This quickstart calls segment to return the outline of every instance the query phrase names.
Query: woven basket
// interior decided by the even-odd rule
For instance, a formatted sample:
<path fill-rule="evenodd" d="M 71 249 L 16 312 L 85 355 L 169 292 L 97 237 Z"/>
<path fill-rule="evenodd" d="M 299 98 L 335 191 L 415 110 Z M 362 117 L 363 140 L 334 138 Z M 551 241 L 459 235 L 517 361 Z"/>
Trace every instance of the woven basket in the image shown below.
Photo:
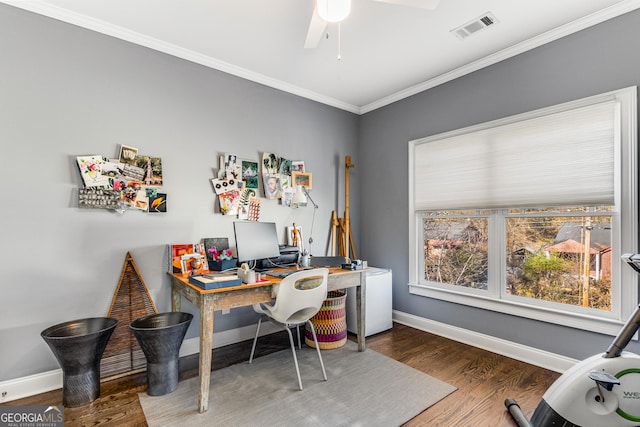
<path fill-rule="evenodd" d="M 347 339 L 346 310 L 346 291 L 329 291 L 327 297 L 318 313 L 311 319 L 313 325 L 316 333 L 319 349 L 333 349 L 341 347 L 346 343 Z M 305 343 L 309 346 L 315 348 L 312 333 L 308 325 L 305 328 Z"/>
<path fill-rule="evenodd" d="M 129 327 L 130 323 L 138 318 L 157 313 L 157 309 L 139 272 L 131 254 L 127 252 L 117 287 L 112 299 L 111 305 L 108 312 L 108 317 L 117 318 L 119 322 L 109 340 L 101 360 L 101 367 L 100 372 L 101 378 L 114 378 L 143 370 L 146 366 L 146 358 Z"/>

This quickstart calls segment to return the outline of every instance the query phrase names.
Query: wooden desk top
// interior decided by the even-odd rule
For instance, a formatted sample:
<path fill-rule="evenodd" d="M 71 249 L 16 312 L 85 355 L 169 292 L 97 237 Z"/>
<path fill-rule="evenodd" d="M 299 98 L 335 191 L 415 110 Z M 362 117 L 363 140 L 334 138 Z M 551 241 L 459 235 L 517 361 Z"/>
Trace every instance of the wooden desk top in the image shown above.
<path fill-rule="evenodd" d="M 178 280 L 187 286 L 200 293 L 205 294 L 227 292 L 237 290 L 256 288 L 264 287 L 268 287 L 281 283 L 282 278 L 266 275 L 267 280 L 250 284 L 243 284 L 236 286 L 218 288 L 206 290 L 190 283 L 188 278 L 188 274 L 184 273 L 177 273 L 167 272 L 170 276 Z M 329 279 L 333 276 L 339 276 L 357 273 L 360 273 L 367 270 L 345 270 L 339 267 L 329 267 Z M 273 271 L 281 271 L 294 270 L 296 269 L 278 268 L 274 268 Z"/>

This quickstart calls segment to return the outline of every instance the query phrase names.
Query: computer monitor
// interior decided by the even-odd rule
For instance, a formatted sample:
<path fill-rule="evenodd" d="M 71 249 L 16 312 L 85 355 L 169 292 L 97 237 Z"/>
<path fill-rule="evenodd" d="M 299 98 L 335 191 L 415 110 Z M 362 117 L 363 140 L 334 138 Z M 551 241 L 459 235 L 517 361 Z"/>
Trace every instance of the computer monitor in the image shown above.
<path fill-rule="evenodd" d="M 276 223 L 267 222 L 245 221 L 236 221 L 234 224 L 234 230 L 238 262 L 246 262 L 250 263 L 261 259 L 280 257 L 280 251 L 276 227 Z"/>

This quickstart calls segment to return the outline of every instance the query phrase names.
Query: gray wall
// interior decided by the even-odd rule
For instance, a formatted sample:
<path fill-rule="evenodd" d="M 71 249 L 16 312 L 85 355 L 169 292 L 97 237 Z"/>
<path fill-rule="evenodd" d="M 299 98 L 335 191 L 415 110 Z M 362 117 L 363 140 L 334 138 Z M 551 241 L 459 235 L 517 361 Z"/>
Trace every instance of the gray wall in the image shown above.
<path fill-rule="evenodd" d="M 243 158 L 258 160 L 263 150 L 304 162 L 313 175 L 312 197 L 319 204 L 314 233 L 314 255 L 323 254 L 328 240 L 331 210 L 343 211 L 344 155 L 356 155 L 358 124 L 357 116 L 113 38 L 0 4 L 0 193 L 3 199 L 0 214 L 0 265 L 2 270 L 0 309 L 0 382 L 57 368 L 57 363 L 39 334 L 45 327 L 70 319 L 106 315 L 127 253 L 131 253 L 159 311 L 170 311 L 170 284 L 165 268 L 166 244 L 198 242 L 203 237 L 230 237 L 233 245 L 233 219 L 214 212 L 214 196 L 209 180 L 214 177 L 218 154 L 232 152 Z M 98 154 L 116 157 L 120 143 L 140 148 L 140 153 L 162 157 L 169 213 L 153 215 L 132 210 L 120 215 L 105 211 L 77 209 L 76 196 L 81 183 L 74 156 Z M 283 243 L 285 227 L 295 221 L 308 234 L 313 208 L 293 210 L 263 198 L 261 221 L 277 221 Z M 251 309 L 236 309 L 226 316 L 216 314 L 216 332 L 256 322 Z M 199 319 L 195 318 L 186 338 L 199 334 Z M 183 303 L 184 310 L 194 312 L 190 304 Z"/>
<path fill-rule="evenodd" d="M 608 337 L 408 294 L 408 193 L 407 189 L 408 141 L 616 89 L 640 84 L 640 58 L 638 54 L 640 35 L 640 11 L 635 11 L 512 58 L 367 114 L 361 118 L 360 135 L 360 161 L 365 166 L 361 169 L 359 202 L 362 212 L 373 212 L 377 214 L 360 217 L 362 252 L 370 264 L 392 268 L 394 273 L 394 309 L 437 321 L 579 359 L 604 350 L 612 339 Z M 636 352 L 640 347 L 634 344 Z"/>
<path fill-rule="evenodd" d="M 38 334 L 46 327 L 65 320 L 106 314 L 127 252 L 131 252 L 160 312 L 169 309 L 169 282 L 165 272 L 165 248 L 168 243 L 194 242 L 204 237 L 232 236 L 232 219 L 216 213 L 210 183 L 219 153 L 233 152 L 244 158 L 257 159 L 262 151 L 272 151 L 288 158 L 305 160 L 314 175 L 313 199 L 320 205 L 314 228 L 314 254 L 323 254 L 327 244 L 331 210 L 344 210 L 344 155 L 352 155 L 355 168 L 351 170 L 351 214 L 358 255 L 373 265 L 394 269 L 394 309 L 580 359 L 604 349 L 610 341 L 608 337 L 411 295 L 408 291 L 407 141 L 639 83 L 640 63 L 637 53 L 640 30 L 640 12 L 633 12 L 360 117 L 128 43 L 0 4 L 0 139 L 3 149 L 0 164 L 0 191 L 3 207 L 0 213 L 0 264 L 4 273 L 0 303 L 0 381 L 57 368 L 57 363 Z M 141 153 L 162 157 L 169 212 L 163 216 L 130 211 L 122 215 L 77 209 L 75 199 L 80 182 L 74 156 L 96 154 L 116 156 L 119 143 L 138 147 Z M 263 199 L 263 220 L 277 221 L 284 240 L 284 227 L 294 221 L 309 229 L 313 209 L 293 211 Z M 216 331 L 248 325 L 256 319 L 250 309 L 238 309 L 216 317 Z M 199 334 L 197 317 L 186 338 Z"/>

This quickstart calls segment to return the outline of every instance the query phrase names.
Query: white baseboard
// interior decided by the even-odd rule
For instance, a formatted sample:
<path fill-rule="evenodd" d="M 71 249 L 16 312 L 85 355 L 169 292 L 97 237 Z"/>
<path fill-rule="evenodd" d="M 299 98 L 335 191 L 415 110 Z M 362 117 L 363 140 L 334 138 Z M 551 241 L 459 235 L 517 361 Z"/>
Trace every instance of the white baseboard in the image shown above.
<path fill-rule="evenodd" d="M 51 371 L 45 372 L 24 377 L 0 382 L 0 403 L 8 402 L 41 393 L 62 388 L 62 371 L 58 369 Z"/>
<path fill-rule="evenodd" d="M 247 326 L 230 330 L 214 333 L 213 342 L 213 348 L 217 348 L 255 338 L 256 325 Z M 185 340 L 184 340 L 180 350 L 180 357 L 186 356 L 199 353 L 199 336 Z M 282 330 L 270 322 L 263 322 L 261 325 L 260 336 L 268 335 Z M 247 361 L 249 357 L 249 354 L 247 354 Z"/>
<path fill-rule="evenodd" d="M 410 314 L 393 310 L 393 321 L 402 324 L 456 341 L 486 350 L 534 365 L 557 372 L 562 373 L 577 363 L 577 360 L 498 338 L 482 334 Z"/>
<path fill-rule="evenodd" d="M 0 382 L 0 403 L 7 402 L 27 397 L 62 388 L 63 381 L 63 377 L 61 369 L 54 370 L 28 376 Z M 214 333 L 213 342 L 213 347 L 217 348 L 254 338 L 256 326 L 252 325 L 235 329 Z M 199 337 L 195 337 L 183 341 L 180 351 L 180 357 L 199 353 Z M 261 336 L 270 334 L 281 330 L 270 322 L 264 322 L 261 327 Z M 247 361 L 250 354 L 247 354 Z"/>

